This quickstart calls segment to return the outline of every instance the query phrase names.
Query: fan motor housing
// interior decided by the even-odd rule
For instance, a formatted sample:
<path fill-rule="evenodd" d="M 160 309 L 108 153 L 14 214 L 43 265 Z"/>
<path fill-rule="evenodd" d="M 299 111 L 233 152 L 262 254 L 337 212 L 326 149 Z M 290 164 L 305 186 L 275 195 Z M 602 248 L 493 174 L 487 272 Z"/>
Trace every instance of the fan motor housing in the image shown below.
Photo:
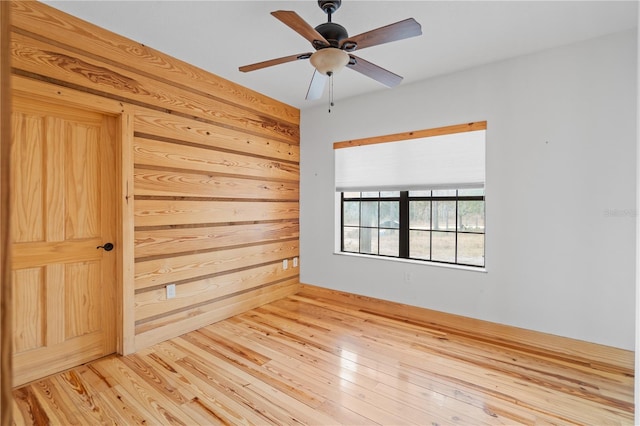
<path fill-rule="evenodd" d="M 331 47 L 339 47 L 339 43 L 344 39 L 348 38 L 348 34 L 346 29 L 342 26 L 336 23 L 332 22 L 326 22 L 315 27 L 315 30 L 319 33 L 330 43 Z"/>

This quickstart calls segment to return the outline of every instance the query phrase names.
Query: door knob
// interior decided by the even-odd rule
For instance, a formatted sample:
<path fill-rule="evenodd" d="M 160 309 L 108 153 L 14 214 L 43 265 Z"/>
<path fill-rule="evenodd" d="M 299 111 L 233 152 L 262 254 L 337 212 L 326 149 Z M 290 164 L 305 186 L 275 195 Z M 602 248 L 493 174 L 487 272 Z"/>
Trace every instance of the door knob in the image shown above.
<path fill-rule="evenodd" d="M 101 248 L 105 250 L 106 251 L 111 251 L 114 247 L 115 246 L 111 243 L 109 242 L 101 246 L 98 246 L 95 248 L 99 249 Z"/>

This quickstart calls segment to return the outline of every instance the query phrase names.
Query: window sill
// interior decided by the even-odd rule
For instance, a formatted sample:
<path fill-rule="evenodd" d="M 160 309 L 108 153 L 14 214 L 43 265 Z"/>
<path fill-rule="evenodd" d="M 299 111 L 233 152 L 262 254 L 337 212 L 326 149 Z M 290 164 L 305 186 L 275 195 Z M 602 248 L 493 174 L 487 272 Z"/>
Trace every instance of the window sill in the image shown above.
<path fill-rule="evenodd" d="M 413 264 L 432 267 L 437 267 L 483 273 L 487 273 L 486 267 L 477 267 L 461 265 L 441 263 L 428 261 L 381 256 L 356 253 L 340 252 L 334 252 L 334 255 L 379 260 Z"/>

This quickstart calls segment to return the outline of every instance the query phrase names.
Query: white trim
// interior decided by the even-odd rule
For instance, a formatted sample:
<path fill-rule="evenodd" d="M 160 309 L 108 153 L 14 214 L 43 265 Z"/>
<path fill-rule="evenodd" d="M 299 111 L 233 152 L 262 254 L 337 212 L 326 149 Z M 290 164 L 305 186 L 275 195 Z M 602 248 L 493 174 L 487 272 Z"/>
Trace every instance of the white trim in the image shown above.
<path fill-rule="evenodd" d="M 401 258 L 368 254 L 355 253 L 336 251 L 334 251 L 334 255 L 357 257 L 367 259 L 383 260 L 396 262 L 407 263 L 425 266 L 433 266 L 454 269 L 476 272 L 487 273 L 486 267 L 477 267 L 465 265 L 443 263 L 425 260 Z"/>

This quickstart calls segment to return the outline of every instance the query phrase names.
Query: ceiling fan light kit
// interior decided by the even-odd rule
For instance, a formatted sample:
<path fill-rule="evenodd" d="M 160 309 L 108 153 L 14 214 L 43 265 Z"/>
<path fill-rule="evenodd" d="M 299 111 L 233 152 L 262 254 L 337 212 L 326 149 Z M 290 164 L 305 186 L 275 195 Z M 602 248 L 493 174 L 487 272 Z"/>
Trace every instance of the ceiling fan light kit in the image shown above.
<path fill-rule="evenodd" d="M 349 55 L 344 51 L 333 47 L 329 47 L 318 50 L 310 56 L 310 62 L 315 69 L 322 74 L 329 76 L 340 71 L 349 63 L 350 59 Z"/>
<path fill-rule="evenodd" d="M 402 77 L 352 54 L 353 51 L 407 38 L 414 37 L 422 34 L 421 25 L 412 18 L 407 19 L 354 36 L 349 37 L 346 28 L 332 21 L 332 15 L 341 5 L 341 0 L 318 0 L 318 5 L 328 16 L 328 22 L 312 27 L 295 12 L 279 10 L 271 14 L 309 41 L 316 51 L 278 58 L 240 67 L 240 71 L 247 72 L 297 60 L 309 59 L 315 70 L 306 96 L 307 100 L 317 99 L 322 96 L 327 77 L 331 77 L 346 66 L 389 87 L 393 87 L 401 82 Z"/>

